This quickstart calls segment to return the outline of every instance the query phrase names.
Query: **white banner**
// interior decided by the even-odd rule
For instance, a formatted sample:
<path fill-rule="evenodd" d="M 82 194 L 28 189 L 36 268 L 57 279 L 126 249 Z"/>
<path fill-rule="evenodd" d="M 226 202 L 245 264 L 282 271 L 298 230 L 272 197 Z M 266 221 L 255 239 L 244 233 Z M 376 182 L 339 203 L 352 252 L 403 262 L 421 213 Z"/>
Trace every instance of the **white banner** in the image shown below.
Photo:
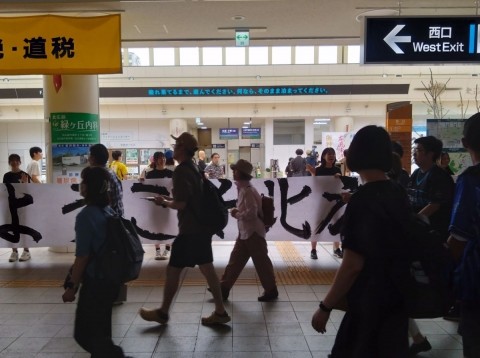
<path fill-rule="evenodd" d="M 74 239 L 74 221 L 80 207 L 75 208 L 80 195 L 68 185 L 48 184 L 39 185 L 33 184 L 0 184 L 0 247 L 10 247 L 14 242 L 31 247 L 60 246 L 65 245 Z M 344 206 L 338 195 L 347 188 L 338 177 L 299 177 L 297 178 L 253 179 L 252 184 L 259 192 L 274 197 L 276 222 L 267 235 L 267 240 L 293 241 L 297 240 L 340 241 L 335 224 L 343 216 Z M 145 244 L 174 238 L 177 233 L 177 212 L 156 205 L 147 198 L 160 194 L 171 194 L 172 184 L 171 179 L 154 179 L 141 183 L 129 180 L 123 181 L 125 218 L 131 219 L 137 226 Z M 237 188 L 231 180 L 211 180 L 218 187 L 230 187 L 223 195 L 224 200 L 233 207 L 237 196 Z M 229 216 L 229 222 L 224 231 L 224 240 L 235 240 L 238 232 L 236 220 Z M 219 240 L 218 235 L 213 238 Z"/>

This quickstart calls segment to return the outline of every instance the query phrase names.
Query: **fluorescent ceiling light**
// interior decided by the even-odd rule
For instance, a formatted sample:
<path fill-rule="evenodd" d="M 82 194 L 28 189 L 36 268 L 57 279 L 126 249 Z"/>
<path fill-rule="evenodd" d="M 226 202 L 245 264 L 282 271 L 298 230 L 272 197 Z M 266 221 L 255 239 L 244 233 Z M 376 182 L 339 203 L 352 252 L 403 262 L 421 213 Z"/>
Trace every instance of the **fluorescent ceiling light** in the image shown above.
<path fill-rule="evenodd" d="M 250 122 L 245 122 L 242 124 L 246 125 L 250 125 L 252 123 Z"/>
<path fill-rule="evenodd" d="M 329 122 L 330 120 L 330 118 L 318 118 L 314 119 L 314 122 Z"/>
<path fill-rule="evenodd" d="M 324 122 L 314 122 L 314 125 L 328 125 L 328 123 Z"/>
<path fill-rule="evenodd" d="M 242 126 L 242 128 L 246 128 L 245 129 L 250 127 L 248 126 Z"/>
<path fill-rule="evenodd" d="M 199 129 L 208 129 L 206 128 L 208 127 L 204 126 Z"/>

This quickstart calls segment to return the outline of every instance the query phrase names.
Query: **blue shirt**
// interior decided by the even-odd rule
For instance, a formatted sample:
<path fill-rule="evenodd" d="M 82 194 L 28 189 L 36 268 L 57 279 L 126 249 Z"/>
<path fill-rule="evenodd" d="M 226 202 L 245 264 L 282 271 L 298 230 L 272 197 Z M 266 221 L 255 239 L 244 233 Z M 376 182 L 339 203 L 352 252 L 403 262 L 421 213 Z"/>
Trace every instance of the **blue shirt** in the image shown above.
<path fill-rule="evenodd" d="M 480 299 L 480 260 L 480 199 L 480 163 L 475 166 L 469 167 L 466 171 L 459 176 L 456 183 L 454 201 L 450 226 L 450 231 L 453 236 L 467 241 L 463 254 L 462 259 L 456 271 L 457 275 L 457 286 L 460 297 L 463 301 L 473 301 L 478 303 Z"/>
<path fill-rule="evenodd" d="M 106 214 L 103 208 L 93 205 L 87 205 L 80 211 L 76 217 L 75 226 L 75 233 L 76 251 L 75 255 L 79 257 L 91 256 L 92 257 L 98 253 L 106 238 L 107 222 Z M 94 264 L 94 260 L 90 260 L 86 269 L 86 273 L 91 277 L 95 277 Z M 108 206 L 108 210 L 112 211 Z"/>

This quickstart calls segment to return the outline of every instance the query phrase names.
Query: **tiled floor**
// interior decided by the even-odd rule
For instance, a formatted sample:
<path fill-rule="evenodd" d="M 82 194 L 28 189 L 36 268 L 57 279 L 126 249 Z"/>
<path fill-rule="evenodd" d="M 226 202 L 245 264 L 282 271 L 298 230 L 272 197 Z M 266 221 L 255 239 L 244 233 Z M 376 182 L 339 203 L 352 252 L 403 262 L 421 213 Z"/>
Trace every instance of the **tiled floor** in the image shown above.
<path fill-rule="evenodd" d="M 330 280 L 340 261 L 330 254 L 332 244 L 318 246 L 319 260 L 314 261 L 309 258 L 310 244 L 305 242 L 281 243 L 269 242 L 269 250 L 276 269 L 281 275 L 279 300 L 271 303 L 259 303 L 256 297 L 262 292 L 250 261 L 230 296 L 226 307 L 233 320 L 229 324 L 217 327 L 205 327 L 200 324 L 200 317 L 212 313 L 213 302 L 198 268 L 185 270 L 182 283 L 171 312 L 171 319 L 167 325 L 161 326 L 143 321 L 136 313 L 141 306 L 153 307 L 158 306 L 162 296 L 165 261 L 153 260 L 154 247 L 145 244 L 146 255 L 140 280 L 128 288 L 128 302 L 113 308 L 113 339 L 120 344 L 128 354 L 134 357 L 166 357 L 177 358 L 208 357 L 235 358 L 276 357 L 300 358 L 311 357 L 327 357 L 343 314 L 337 310 L 333 312 L 325 335 L 319 334 L 312 329 L 310 323 L 312 314 L 330 285 L 314 283 Z M 73 254 L 59 254 L 43 249 L 32 249 L 32 261 L 8 263 L 9 249 L 0 249 L 0 357 L 89 357 L 72 339 L 75 304 L 64 304 L 61 300 L 62 290 L 59 286 L 73 258 Z M 429 320 L 419 320 L 419 326 L 434 347 L 432 351 L 418 356 L 446 358 L 462 357 L 461 339 L 456 333 L 457 324 L 441 319 Z M 223 273 L 233 242 L 214 242 L 215 263 L 218 273 Z M 328 275 L 315 275 L 320 272 Z"/>

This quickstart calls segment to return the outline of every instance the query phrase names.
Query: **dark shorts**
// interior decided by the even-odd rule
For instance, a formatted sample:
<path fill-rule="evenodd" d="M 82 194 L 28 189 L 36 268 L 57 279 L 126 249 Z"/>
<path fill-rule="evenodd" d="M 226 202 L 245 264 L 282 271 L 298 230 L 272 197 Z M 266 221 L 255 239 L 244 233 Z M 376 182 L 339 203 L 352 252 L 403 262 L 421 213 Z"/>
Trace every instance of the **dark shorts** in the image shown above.
<path fill-rule="evenodd" d="M 212 244 L 212 236 L 199 234 L 191 234 L 186 235 L 184 234 L 176 237 L 172 245 L 171 254 L 169 265 L 177 268 L 192 267 L 213 262 L 213 256 L 211 242 Z"/>

